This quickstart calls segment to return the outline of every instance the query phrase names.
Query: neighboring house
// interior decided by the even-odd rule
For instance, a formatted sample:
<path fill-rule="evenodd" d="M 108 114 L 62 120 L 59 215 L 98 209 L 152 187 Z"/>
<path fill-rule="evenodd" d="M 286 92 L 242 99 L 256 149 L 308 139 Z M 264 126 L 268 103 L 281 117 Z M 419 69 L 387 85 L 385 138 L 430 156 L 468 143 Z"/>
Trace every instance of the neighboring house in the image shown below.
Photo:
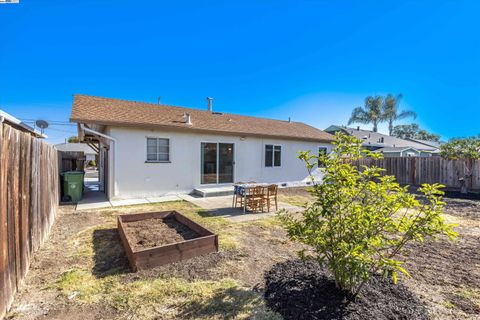
<path fill-rule="evenodd" d="M 36 130 L 32 127 L 26 124 L 20 120 L 2 110 L 0 110 L 0 123 L 5 123 L 21 131 L 26 132 L 30 134 L 34 137 L 41 138 L 46 138 L 48 137 L 44 134 Z"/>
<path fill-rule="evenodd" d="M 436 141 L 431 141 L 418 139 L 408 138 L 405 140 L 411 141 L 428 146 L 433 148 L 440 149 L 442 142 Z"/>
<path fill-rule="evenodd" d="M 308 176 L 304 163 L 297 158 L 297 151 L 330 152 L 333 137 L 329 134 L 303 123 L 260 118 L 216 112 L 213 111 L 209 100 L 208 110 L 203 110 L 81 95 L 75 95 L 70 120 L 79 124 L 79 136 L 82 141 L 99 142 L 101 152 L 99 165 L 101 185 L 110 199 L 155 196 L 170 194 L 189 193 L 198 188 L 227 186 L 239 181 L 276 182 L 301 181 Z"/>
<path fill-rule="evenodd" d="M 337 132 L 342 132 L 346 134 L 354 136 L 363 141 L 362 146 L 366 149 L 377 152 L 380 152 L 390 157 L 401 156 L 405 156 L 428 157 L 438 155 L 440 151 L 438 146 L 434 146 L 431 142 L 428 144 L 424 141 L 419 141 L 411 139 L 407 140 L 373 131 L 360 129 L 359 127 L 353 128 L 342 126 L 332 125 L 323 131 L 333 134 Z"/>
<path fill-rule="evenodd" d="M 56 144 L 55 146 L 59 151 L 66 152 L 80 152 L 84 154 L 86 162 L 88 163 L 90 161 L 95 161 L 96 159 L 97 152 L 90 146 L 84 143 L 72 143 L 64 142 L 66 143 Z"/>
<path fill-rule="evenodd" d="M 384 154 L 385 157 L 428 157 L 432 155 L 427 154 L 429 153 L 424 154 L 420 151 L 412 147 L 386 147 L 378 149 L 374 152 L 378 152 Z"/>

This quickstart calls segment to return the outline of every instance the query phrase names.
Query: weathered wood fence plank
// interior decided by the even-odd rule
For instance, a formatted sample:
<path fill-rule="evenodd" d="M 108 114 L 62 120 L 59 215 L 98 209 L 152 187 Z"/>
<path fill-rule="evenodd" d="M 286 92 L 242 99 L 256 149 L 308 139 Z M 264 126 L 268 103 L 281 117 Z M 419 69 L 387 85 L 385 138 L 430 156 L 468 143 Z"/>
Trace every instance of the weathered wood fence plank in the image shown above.
<path fill-rule="evenodd" d="M 480 161 L 464 160 L 446 160 L 439 157 L 388 157 L 381 160 L 363 159 L 359 160 L 354 163 L 357 167 L 375 165 L 385 169 L 385 174 L 395 176 L 397 181 L 401 184 L 405 184 L 417 186 L 426 183 L 432 184 L 437 183 L 443 184 L 449 189 L 460 189 L 462 184 L 461 179 L 465 179 L 466 186 L 472 191 L 480 191 Z"/>
<path fill-rule="evenodd" d="M 18 289 L 28 271 L 32 255 L 40 246 L 47 236 L 57 211 L 59 195 L 58 178 L 58 156 L 55 148 L 28 134 L 14 129 L 7 125 L 0 123 L 0 319 L 3 318 L 13 300 L 14 295 Z"/>

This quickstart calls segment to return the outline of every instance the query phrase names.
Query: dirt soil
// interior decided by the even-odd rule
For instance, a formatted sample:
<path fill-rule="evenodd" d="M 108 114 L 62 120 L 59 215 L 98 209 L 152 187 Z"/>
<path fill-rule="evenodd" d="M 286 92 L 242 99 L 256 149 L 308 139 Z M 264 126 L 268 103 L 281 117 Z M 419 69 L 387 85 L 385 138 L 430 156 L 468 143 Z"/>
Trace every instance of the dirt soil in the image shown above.
<path fill-rule="evenodd" d="M 383 319 L 398 319 L 421 320 L 428 319 L 428 313 L 422 302 L 403 285 L 396 285 L 379 277 L 373 278 L 363 287 L 362 295 L 355 299 L 346 295 L 336 287 L 332 276 L 315 261 L 302 261 L 297 259 L 277 264 L 265 274 L 266 282 L 265 298 L 268 306 L 279 313 L 287 320 L 293 319 L 358 320 Z"/>
<path fill-rule="evenodd" d="M 429 309 L 432 318 L 439 319 L 480 319 L 480 201 L 450 198 L 445 198 L 446 205 L 444 211 L 447 222 L 458 225 L 453 228 L 459 235 L 456 240 L 442 239 L 421 244 L 415 244 L 409 247 L 415 251 L 410 255 L 405 267 L 413 277 L 404 280 L 411 290 L 416 293 Z"/>
<path fill-rule="evenodd" d="M 199 237 L 199 234 L 179 222 L 174 218 L 171 217 L 163 219 L 154 218 L 124 223 L 124 230 L 129 241 L 133 246 L 133 250 L 138 250 L 160 246 L 192 239 Z"/>
<path fill-rule="evenodd" d="M 279 315 L 268 310 L 263 297 L 265 285 L 264 274 L 276 265 L 296 258 L 296 252 L 303 247 L 289 240 L 276 218 L 267 218 L 251 222 L 236 223 L 214 216 L 187 202 L 164 203 L 76 212 L 71 206 L 62 206 L 48 239 L 34 257 L 29 272 L 18 293 L 8 317 L 10 319 L 260 319 L 280 319 Z M 412 255 L 405 267 L 410 271 L 412 278 L 398 279 L 424 304 L 431 319 L 479 319 L 480 291 L 480 201 L 475 200 L 446 198 L 445 216 L 448 222 L 458 224 L 454 229 L 460 236 L 455 242 L 444 239 L 418 246 L 418 252 Z M 210 254 L 136 273 L 131 273 L 116 226 L 117 215 L 176 210 L 219 235 L 220 252 Z M 280 194 L 296 201 L 309 201 L 309 193 L 296 187 L 292 190 L 282 188 Z"/>

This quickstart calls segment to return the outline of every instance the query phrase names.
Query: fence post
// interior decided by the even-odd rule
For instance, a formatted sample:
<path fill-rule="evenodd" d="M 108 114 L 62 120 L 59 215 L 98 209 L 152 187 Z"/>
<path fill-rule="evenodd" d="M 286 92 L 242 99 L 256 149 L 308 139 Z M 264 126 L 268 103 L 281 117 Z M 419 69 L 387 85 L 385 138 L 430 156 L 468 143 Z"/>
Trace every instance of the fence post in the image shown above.
<path fill-rule="evenodd" d="M 416 157 L 411 157 L 410 160 L 410 168 L 411 166 L 410 179 L 411 185 L 416 185 Z"/>

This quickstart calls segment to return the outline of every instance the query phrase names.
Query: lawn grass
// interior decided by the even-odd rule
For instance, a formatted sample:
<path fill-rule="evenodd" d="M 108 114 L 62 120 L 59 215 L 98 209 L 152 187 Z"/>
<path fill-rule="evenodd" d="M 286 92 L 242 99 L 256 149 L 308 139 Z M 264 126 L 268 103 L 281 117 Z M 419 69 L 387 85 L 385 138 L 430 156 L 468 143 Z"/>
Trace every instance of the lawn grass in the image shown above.
<path fill-rule="evenodd" d="M 159 315 L 186 318 L 193 317 L 197 319 L 227 318 L 246 319 L 254 312 L 258 319 L 275 319 L 279 317 L 265 309 L 262 296 L 258 293 L 243 287 L 234 279 L 221 279 L 217 281 L 188 281 L 178 278 L 139 279 L 131 282 L 123 283 L 121 275 L 113 275 L 98 279 L 88 271 L 80 269 L 72 269 L 63 273 L 61 277 L 51 288 L 56 288 L 64 295 L 79 302 L 86 304 L 102 302 L 122 313 L 128 314 L 131 319 L 157 319 Z"/>
<path fill-rule="evenodd" d="M 189 281 L 183 278 L 167 276 L 161 274 L 145 277 L 132 278 L 125 270 L 110 269 L 102 271 L 102 277 L 95 273 L 95 264 L 97 264 L 117 259 L 120 243 L 111 240 L 115 233 L 117 215 L 129 213 L 176 210 L 219 235 L 220 250 L 238 250 L 241 258 L 242 245 L 239 237 L 246 236 L 242 229 L 246 226 L 255 225 L 265 229 L 280 227 L 278 219 L 274 217 L 241 223 L 232 223 L 221 217 L 212 216 L 190 203 L 181 201 L 166 203 L 103 209 L 98 211 L 104 223 L 84 229 L 68 239 L 70 251 L 68 257 L 74 261 L 73 268 L 64 271 L 57 280 L 45 287 L 49 290 L 57 290 L 69 300 L 84 304 L 102 304 L 117 311 L 129 319 L 181 318 L 186 319 L 247 319 L 254 315 L 255 319 L 279 319 L 278 315 L 266 309 L 261 293 L 245 287 L 238 280 L 227 277 L 213 280 L 197 280 Z M 228 261 L 219 268 L 239 268 L 234 262 Z M 99 255 L 104 261 L 99 262 Z"/>

